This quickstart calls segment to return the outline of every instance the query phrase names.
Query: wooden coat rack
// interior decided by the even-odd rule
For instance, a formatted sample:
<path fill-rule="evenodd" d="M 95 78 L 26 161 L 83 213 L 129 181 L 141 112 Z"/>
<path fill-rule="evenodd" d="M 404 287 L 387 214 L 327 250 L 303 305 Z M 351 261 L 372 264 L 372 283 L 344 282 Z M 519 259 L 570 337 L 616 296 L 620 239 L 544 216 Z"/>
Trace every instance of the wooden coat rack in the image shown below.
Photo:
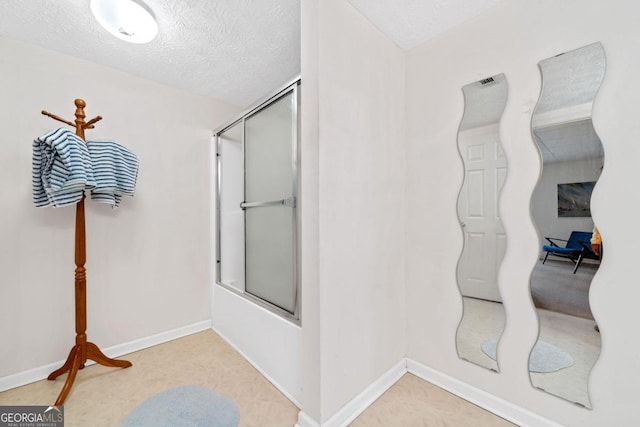
<path fill-rule="evenodd" d="M 86 270 L 84 266 L 86 261 L 85 213 L 84 206 L 85 194 L 76 205 L 75 238 L 75 305 L 76 343 L 72 348 L 66 361 L 63 366 L 49 375 L 47 380 L 54 380 L 63 373 L 69 372 L 67 379 L 55 403 L 56 407 L 63 404 L 72 386 L 79 369 L 83 369 L 88 358 L 104 366 L 126 368 L 132 366 L 131 362 L 107 358 L 95 344 L 87 341 L 86 328 Z M 85 138 L 84 129 L 94 129 L 94 124 L 103 118 L 99 115 L 85 123 L 85 114 L 84 109 L 87 103 L 81 99 L 75 99 L 75 124 L 43 110 L 42 114 L 76 128 L 76 135 L 84 140 Z"/>

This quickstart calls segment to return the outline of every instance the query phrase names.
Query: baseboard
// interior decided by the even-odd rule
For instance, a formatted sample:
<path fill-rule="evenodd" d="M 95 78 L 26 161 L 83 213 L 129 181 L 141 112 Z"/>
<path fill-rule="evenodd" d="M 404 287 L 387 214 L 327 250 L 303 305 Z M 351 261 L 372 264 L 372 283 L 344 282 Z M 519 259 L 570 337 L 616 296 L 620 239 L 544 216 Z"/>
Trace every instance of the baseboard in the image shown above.
<path fill-rule="evenodd" d="M 362 413 L 379 397 L 407 372 L 411 373 L 426 381 L 452 393 L 457 396 L 520 426 L 525 427 L 562 427 L 561 425 L 530 411 L 502 399 L 413 360 L 409 359 L 403 359 L 397 364 L 346 405 L 326 422 L 321 425 L 303 411 L 299 411 L 297 424 L 293 427 L 345 427 Z"/>
<path fill-rule="evenodd" d="M 452 393 L 463 399 L 468 401 L 494 414 L 523 427 L 562 427 L 561 425 L 541 416 L 486 392 L 413 360 L 407 358 L 407 371 L 417 376 L 426 381 Z"/>
<path fill-rule="evenodd" d="M 302 411 L 300 411 L 298 415 L 298 420 L 294 427 L 320 427 L 320 425 L 314 420 L 312 418 Z"/>
<path fill-rule="evenodd" d="M 157 334 L 110 347 L 102 350 L 104 354 L 111 358 L 116 358 L 124 355 L 160 344 L 198 332 L 206 330 L 211 328 L 211 320 L 206 320 Z M 62 366 L 65 360 L 61 360 L 49 364 L 6 376 L 0 378 L 0 392 L 45 379 L 52 372 Z M 96 363 L 92 361 L 87 361 L 87 367 Z"/>
<path fill-rule="evenodd" d="M 344 406 L 328 420 L 321 427 L 342 427 L 346 426 L 354 420 L 370 406 L 377 399 L 402 377 L 406 372 L 406 359 L 403 358 L 390 369 Z M 298 417 L 297 427 L 320 427 L 318 423 L 306 414 L 301 411 Z"/>
<path fill-rule="evenodd" d="M 293 396 L 272 377 L 257 364 L 244 352 L 238 347 L 222 333 L 212 326 L 211 329 L 217 334 L 230 346 L 244 358 L 248 362 L 257 370 L 275 387 L 289 400 L 298 408 L 302 408 L 300 402 Z"/>

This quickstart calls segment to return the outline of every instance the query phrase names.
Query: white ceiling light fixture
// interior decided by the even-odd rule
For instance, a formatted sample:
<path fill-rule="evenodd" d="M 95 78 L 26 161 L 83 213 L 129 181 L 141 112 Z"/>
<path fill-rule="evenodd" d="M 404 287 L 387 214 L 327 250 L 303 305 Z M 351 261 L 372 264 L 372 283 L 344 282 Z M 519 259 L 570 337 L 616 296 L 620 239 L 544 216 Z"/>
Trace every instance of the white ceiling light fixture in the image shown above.
<path fill-rule="evenodd" d="M 122 40 L 134 43 L 147 43 L 154 39 L 158 33 L 158 26 L 154 16 L 147 6 L 136 0 L 90 0 L 90 8 L 97 21 L 108 31 L 113 35 Z"/>

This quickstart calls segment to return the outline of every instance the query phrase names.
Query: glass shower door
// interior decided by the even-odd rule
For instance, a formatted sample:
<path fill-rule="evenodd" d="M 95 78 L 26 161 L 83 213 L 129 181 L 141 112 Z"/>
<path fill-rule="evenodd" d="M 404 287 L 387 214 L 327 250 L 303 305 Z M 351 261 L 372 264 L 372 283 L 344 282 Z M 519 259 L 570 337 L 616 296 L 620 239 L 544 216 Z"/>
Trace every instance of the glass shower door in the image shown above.
<path fill-rule="evenodd" d="M 294 88 L 278 99 L 252 114 L 245 119 L 244 151 L 245 167 L 244 185 L 245 199 L 241 205 L 245 213 L 245 292 L 268 302 L 292 314 L 295 313 L 297 295 L 296 246 L 296 207 L 297 185 L 296 157 L 297 135 L 297 104 L 296 89 Z"/>
<path fill-rule="evenodd" d="M 243 236 L 244 232 L 244 214 L 241 204 L 244 200 L 244 154 L 243 139 L 244 135 L 243 122 L 239 121 L 218 135 L 218 156 L 224 160 L 222 167 L 218 166 L 218 223 L 219 227 L 218 236 L 218 247 L 219 259 L 223 261 L 218 261 L 218 281 L 241 292 L 245 291 L 245 249 Z"/>

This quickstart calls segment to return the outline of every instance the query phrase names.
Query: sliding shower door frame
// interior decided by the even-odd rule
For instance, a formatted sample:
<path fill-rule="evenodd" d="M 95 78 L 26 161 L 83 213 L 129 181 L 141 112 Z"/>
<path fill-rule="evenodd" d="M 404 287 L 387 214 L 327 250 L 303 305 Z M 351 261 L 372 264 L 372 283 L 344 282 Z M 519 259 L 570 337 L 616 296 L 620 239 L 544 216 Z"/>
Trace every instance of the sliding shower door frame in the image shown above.
<path fill-rule="evenodd" d="M 215 232 L 216 244 L 216 284 L 258 305 L 271 312 L 299 325 L 301 317 L 300 305 L 301 301 L 300 292 L 300 270 L 299 266 L 300 252 L 299 238 L 300 234 L 299 224 L 300 206 L 300 199 L 298 193 L 298 187 L 300 158 L 299 154 L 300 138 L 300 77 L 295 79 L 243 112 L 240 117 L 215 130 L 213 134 L 215 146 L 217 171 L 215 175 L 216 201 L 216 228 Z M 222 160 L 220 153 L 221 135 L 234 126 L 241 124 L 242 128 L 242 142 L 243 166 L 245 163 L 245 144 L 246 132 L 245 121 L 291 93 L 294 99 L 293 112 L 295 119 L 293 124 L 295 139 L 292 149 L 292 193 L 295 200 L 295 213 L 293 217 L 293 231 L 294 275 L 295 309 L 292 313 L 246 291 L 246 282 L 241 290 L 222 281 L 221 276 L 221 174 Z M 246 254 L 246 234 L 244 234 L 245 248 Z M 246 258 L 245 260 L 245 278 L 246 276 Z"/>

